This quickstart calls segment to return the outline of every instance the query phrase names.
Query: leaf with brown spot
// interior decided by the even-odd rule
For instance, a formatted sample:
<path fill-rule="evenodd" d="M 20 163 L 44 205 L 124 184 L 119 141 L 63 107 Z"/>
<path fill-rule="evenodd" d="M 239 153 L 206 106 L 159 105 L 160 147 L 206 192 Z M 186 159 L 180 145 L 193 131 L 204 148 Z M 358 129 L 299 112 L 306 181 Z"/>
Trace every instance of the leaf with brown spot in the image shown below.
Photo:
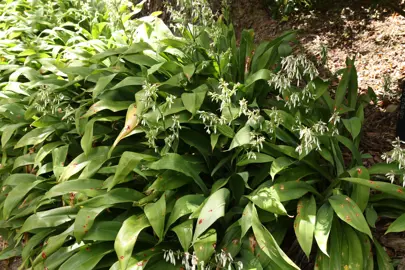
<path fill-rule="evenodd" d="M 329 201 L 332 207 L 339 218 L 357 230 L 366 234 L 372 238 L 372 235 L 369 227 L 360 209 L 356 203 L 348 197 L 344 195 L 335 195 L 331 197 L 330 196 Z"/>

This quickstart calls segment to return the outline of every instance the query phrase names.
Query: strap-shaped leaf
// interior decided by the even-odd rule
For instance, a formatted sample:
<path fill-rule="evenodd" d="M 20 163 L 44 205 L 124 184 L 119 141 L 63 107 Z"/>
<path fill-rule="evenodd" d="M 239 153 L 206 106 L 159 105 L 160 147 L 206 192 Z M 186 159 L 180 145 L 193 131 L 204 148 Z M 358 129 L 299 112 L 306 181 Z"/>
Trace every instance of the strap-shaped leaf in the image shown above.
<path fill-rule="evenodd" d="M 215 251 L 215 248 L 217 240 L 217 234 L 215 230 L 214 229 L 210 229 L 202 235 L 195 239 L 193 246 L 197 257 L 198 261 L 208 262 Z"/>
<path fill-rule="evenodd" d="M 256 238 L 257 243 L 259 247 L 280 269 L 300 269 L 281 249 L 276 242 L 274 238 L 271 234 L 261 223 L 256 210 L 253 206 L 252 211 L 252 225 L 254 234 Z"/>
<path fill-rule="evenodd" d="M 65 262 L 60 266 L 59 270 L 82 269 L 90 269 L 88 270 L 94 269 L 100 260 L 107 254 L 111 253 L 113 250 L 111 246 L 107 243 L 99 243 L 101 244 L 91 245 L 83 248 L 78 252 L 72 256 Z"/>
<path fill-rule="evenodd" d="M 308 259 L 311 251 L 314 233 L 316 220 L 316 203 L 314 198 L 311 194 L 311 196 L 305 196 L 300 199 L 297 206 L 297 215 L 294 222 L 294 227 L 295 233 L 297 237 L 298 242 L 306 255 L 307 255 Z"/>
<path fill-rule="evenodd" d="M 43 182 L 45 180 L 38 180 L 28 185 L 24 183 L 20 184 L 13 188 L 13 189 L 8 195 L 4 202 L 3 211 L 3 215 L 5 219 L 9 218 L 11 213 L 16 206 L 17 208 L 17 204 L 21 202 L 26 195 L 34 188 L 39 184 Z"/>
<path fill-rule="evenodd" d="M 399 199 L 404 200 L 405 200 L 405 188 L 392 184 L 384 182 L 378 181 L 367 180 L 359 178 L 341 178 L 341 180 L 347 181 L 353 183 L 363 185 L 369 187 L 373 189 L 378 190 L 391 195 Z"/>
<path fill-rule="evenodd" d="M 122 269 L 126 269 L 129 261 L 136 241 L 141 231 L 151 225 L 145 215 L 134 215 L 125 220 L 117 236 L 114 244 L 114 248 L 117 254 L 119 260 L 120 268 Z"/>
<path fill-rule="evenodd" d="M 207 201 L 204 205 L 198 217 L 197 223 L 193 239 L 193 242 L 217 220 L 225 215 L 225 210 L 226 204 L 229 199 L 230 193 L 228 189 L 222 188 L 217 191 L 210 196 Z"/>
<path fill-rule="evenodd" d="M 186 195 L 176 200 L 176 201 L 171 213 L 167 222 L 166 228 L 166 232 L 169 229 L 171 225 L 175 222 L 181 217 L 188 214 L 193 213 L 201 205 L 205 198 L 201 195 Z"/>
<path fill-rule="evenodd" d="M 177 171 L 182 173 L 193 178 L 197 185 L 200 187 L 204 194 L 208 194 L 208 189 L 203 181 L 200 177 L 198 173 L 199 169 L 182 156 L 178 154 L 174 153 L 169 153 L 157 161 L 149 165 L 150 168 L 156 170 L 162 170 L 167 169 Z"/>
<path fill-rule="evenodd" d="M 340 219 L 359 231 L 366 234 L 372 238 L 371 232 L 369 227 L 360 209 L 355 202 L 348 197 L 344 195 L 335 195 L 329 198 L 330 203 L 335 212 Z"/>
<path fill-rule="evenodd" d="M 349 269 L 356 269 L 363 270 L 364 268 L 363 252 L 362 248 L 363 244 L 360 240 L 357 234 L 350 226 L 344 225 L 343 228 L 344 235 L 347 240 L 348 247 L 348 251 L 347 253 L 348 257 L 348 261 L 345 265 L 344 267 L 348 266 Z M 330 255 L 333 256 L 333 254 Z"/>
<path fill-rule="evenodd" d="M 282 171 L 287 168 L 294 163 L 294 160 L 287 157 L 279 157 L 273 161 L 272 166 L 271 164 L 270 174 L 273 180 L 274 180 L 274 176 Z"/>
<path fill-rule="evenodd" d="M 55 131 L 55 127 L 49 126 L 51 127 L 38 128 L 34 129 L 27 133 L 16 143 L 15 148 L 18 148 L 29 145 L 36 145 L 42 142 Z"/>
<path fill-rule="evenodd" d="M 194 221 L 190 219 L 178 225 L 171 229 L 176 233 L 176 234 L 184 251 L 186 252 L 188 251 L 192 241 L 193 235 L 193 225 Z"/>
<path fill-rule="evenodd" d="M 281 202 L 278 193 L 275 189 L 273 185 L 272 187 L 268 188 L 267 187 L 258 189 L 258 190 L 253 193 L 253 195 L 245 196 L 249 199 L 256 205 L 262 209 L 269 212 L 280 215 L 288 215 L 288 214 L 284 206 Z"/>
<path fill-rule="evenodd" d="M 148 220 L 154 231 L 161 241 L 163 240 L 164 232 L 164 228 L 166 212 L 166 203 L 165 194 L 162 195 L 160 199 L 156 202 L 147 204 L 144 208 L 145 215 L 147 216 Z"/>
<path fill-rule="evenodd" d="M 393 232 L 401 232 L 405 231 L 405 214 L 403 214 L 399 217 L 390 225 L 385 233 L 385 234 Z"/>
<path fill-rule="evenodd" d="M 251 141 L 250 128 L 248 125 L 246 125 L 237 132 L 234 137 L 229 148 L 229 150 L 230 150 L 236 147 L 248 144 L 250 144 Z"/>
<path fill-rule="evenodd" d="M 80 209 L 75 219 L 74 226 L 74 235 L 75 237 L 77 242 L 80 242 L 87 233 L 91 228 L 92 227 L 96 217 L 109 206 L 107 205 L 95 208 L 84 208 Z"/>
<path fill-rule="evenodd" d="M 109 183 L 108 188 L 110 190 L 117 184 L 124 180 L 124 179 L 130 172 L 136 168 L 141 161 L 142 160 L 146 159 L 147 160 L 152 160 L 155 158 L 152 156 L 139 153 L 129 152 L 124 152 L 121 157 L 119 161 L 117 169 L 113 179 L 111 183 Z"/>
<path fill-rule="evenodd" d="M 316 220 L 314 235 L 319 248 L 325 255 L 329 256 L 327 250 L 327 246 L 328 240 L 332 225 L 334 213 L 332 208 L 329 203 L 324 203 L 319 209 L 317 213 Z"/>

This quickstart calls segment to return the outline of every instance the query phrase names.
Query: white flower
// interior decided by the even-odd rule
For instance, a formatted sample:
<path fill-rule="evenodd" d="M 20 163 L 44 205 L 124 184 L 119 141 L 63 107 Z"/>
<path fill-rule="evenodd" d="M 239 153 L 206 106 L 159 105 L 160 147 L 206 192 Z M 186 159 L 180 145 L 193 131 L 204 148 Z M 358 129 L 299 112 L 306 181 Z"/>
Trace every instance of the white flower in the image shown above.
<path fill-rule="evenodd" d="M 328 122 L 333 123 L 331 124 L 335 125 L 340 122 L 341 117 L 340 116 L 337 112 L 334 112 L 330 118 Z"/>
<path fill-rule="evenodd" d="M 392 171 L 388 172 L 385 176 L 391 181 L 391 185 L 395 180 L 395 173 Z"/>

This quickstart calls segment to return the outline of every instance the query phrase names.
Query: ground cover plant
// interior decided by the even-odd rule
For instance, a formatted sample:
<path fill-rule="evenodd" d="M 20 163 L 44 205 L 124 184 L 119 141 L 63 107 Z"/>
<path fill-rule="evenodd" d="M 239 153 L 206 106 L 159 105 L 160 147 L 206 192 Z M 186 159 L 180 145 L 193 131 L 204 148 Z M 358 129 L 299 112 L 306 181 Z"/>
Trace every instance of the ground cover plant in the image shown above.
<path fill-rule="evenodd" d="M 138 19 L 143 2 L 135 5 L 125 1 L 32 1 L 20 0 L 1 3 L 0 84 L 1 177 L 2 189 L 0 195 L 1 232 L 8 245 L 0 254 L 0 259 L 22 256 L 21 269 L 298 269 L 309 259 L 316 269 L 394 269 L 390 259 L 372 233 L 377 217 L 399 218 L 389 227 L 389 232 L 404 231 L 403 154 L 399 142 L 394 142 L 394 150 L 385 156 L 387 162 L 366 169 L 361 162 L 368 154 L 359 152 L 364 107 L 374 98 L 372 90 L 362 95 L 357 95 L 357 78 L 354 59 L 346 58 L 346 68 L 335 74 L 342 77 L 336 90 L 331 88 L 329 79 L 320 79 L 315 67 L 295 46 L 295 32 L 287 32 L 274 40 L 255 45 L 253 31 L 245 30 L 239 43 L 226 15 L 216 20 L 205 1 L 181 1 L 170 7 L 171 19 L 169 26 L 160 20 L 158 12 Z M 298 247 L 299 252 L 288 252 L 292 247 Z"/>

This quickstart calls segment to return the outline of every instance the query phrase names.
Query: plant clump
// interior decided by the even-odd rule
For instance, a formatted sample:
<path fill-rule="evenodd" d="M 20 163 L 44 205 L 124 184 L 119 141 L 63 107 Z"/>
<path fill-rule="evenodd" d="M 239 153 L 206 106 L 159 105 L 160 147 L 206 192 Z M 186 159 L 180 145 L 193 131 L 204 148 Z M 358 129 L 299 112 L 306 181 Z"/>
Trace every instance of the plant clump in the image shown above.
<path fill-rule="evenodd" d="M 337 89 L 333 92 L 329 80 L 321 79 L 313 64 L 302 54 L 292 54 L 296 33 L 291 30 L 273 40 L 254 45 L 252 30 L 244 30 L 238 43 L 232 25 L 225 17 L 214 20 L 208 8 L 202 14 L 193 12 L 190 1 L 178 1 L 172 10 L 173 19 L 169 27 L 159 18 L 160 12 L 138 18 L 143 2 L 88 0 L 82 1 L 18 0 L 1 3 L 0 79 L 1 185 L 0 200 L 1 232 L 8 245 L 0 254 L 0 259 L 22 256 L 22 269 L 266 269 L 299 269 L 305 260 L 287 252 L 285 246 L 299 245 L 301 255 L 314 262 L 315 268 L 393 269 L 390 259 L 372 233 L 377 217 L 398 218 L 389 229 L 389 233 L 404 230 L 403 211 L 391 205 L 404 199 L 404 188 L 385 174 L 404 175 L 403 153 L 398 150 L 386 155 L 389 162 L 365 168 L 362 162 L 367 155 L 358 151 L 364 117 L 363 109 L 371 101 L 368 95 L 358 96 L 356 71 L 353 59 L 348 58 Z M 199 0 L 198 5 L 206 5 L 205 1 Z"/>

